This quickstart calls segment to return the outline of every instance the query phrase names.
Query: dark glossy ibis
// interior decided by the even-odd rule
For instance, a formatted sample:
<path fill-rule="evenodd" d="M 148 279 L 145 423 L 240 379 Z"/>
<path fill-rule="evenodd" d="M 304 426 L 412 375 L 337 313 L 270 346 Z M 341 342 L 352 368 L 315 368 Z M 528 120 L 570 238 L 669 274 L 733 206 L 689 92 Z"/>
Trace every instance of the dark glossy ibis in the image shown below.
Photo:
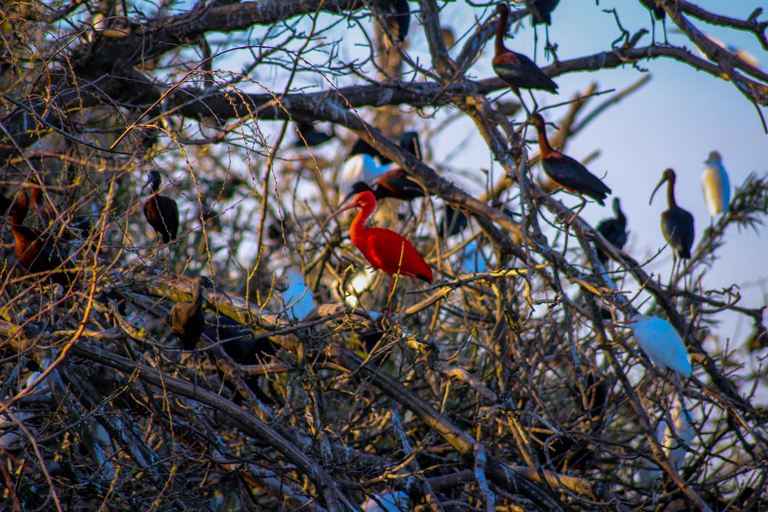
<path fill-rule="evenodd" d="M 320 132 L 315 127 L 313 123 L 297 122 L 296 126 L 297 134 L 297 138 L 293 144 L 294 146 L 301 147 L 315 147 L 323 144 L 333 139 L 335 135 L 333 127 L 331 133 Z"/>
<path fill-rule="evenodd" d="M 654 196 L 657 191 L 666 180 L 668 184 L 667 194 L 668 198 L 668 210 L 664 211 L 661 216 L 661 228 L 664 237 L 672 248 L 677 256 L 683 259 L 689 259 L 691 256 L 691 249 L 693 245 L 695 232 L 694 229 L 694 219 L 691 213 L 679 207 L 676 202 L 675 197 L 674 190 L 676 179 L 675 172 L 671 169 L 666 169 L 661 180 L 655 188 L 652 194 L 649 204 L 651 204 Z"/>
<path fill-rule="evenodd" d="M 532 21 L 532 25 L 538 25 L 540 24 L 551 25 L 551 14 L 559 3 L 559 0 L 525 0 L 525 4 L 531 15 Z"/>
<path fill-rule="evenodd" d="M 397 0 L 381 7 L 381 9 L 384 14 L 384 21 L 389 31 L 395 40 L 401 43 L 405 41 L 409 30 L 410 22 L 410 9 L 407 0 Z"/>
<path fill-rule="evenodd" d="M 225 316 L 218 315 L 213 319 L 214 324 L 206 323 L 204 331 L 207 336 L 216 343 L 221 343 L 223 351 L 239 365 L 249 365 L 264 364 L 268 358 L 276 353 L 276 346 L 267 338 L 256 340 L 252 331 L 235 321 Z M 264 403 L 271 404 L 276 402 L 266 394 L 259 384 L 259 379 L 258 375 L 244 374 L 243 381 L 253 392 L 258 399 Z M 235 403 L 240 403 L 240 396 L 238 393 L 234 398 Z"/>
<path fill-rule="evenodd" d="M 619 249 L 623 248 L 628 239 L 626 228 L 627 219 L 621 209 L 619 198 L 614 198 L 613 203 L 613 210 L 616 218 L 605 219 L 598 224 L 596 229 L 606 240 Z M 608 261 L 608 257 L 601 249 L 596 249 L 597 256 L 600 262 L 604 264 Z"/>
<path fill-rule="evenodd" d="M 531 432 L 531 440 L 539 461 L 544 469 L 551 470 L 553 466 L 556 472 L 567 473 L 569 468 L 584 469 L 594 462 L 594 451 L 590 449 L 586 440 L 576 441 L 564 435 L 553 433 Z M 552 466 L 548 465 L 551 461 Z"/>
<path fill-rule="evenodd" d="M 666 28 L 665 23 L 666 14 L 664 8 L 656 4 L 655 0 L 640 0 L 640 3 L 649 10 L 651 14 L 652 32 L 653 44 L 655 44 L 655 20 L 662 21 L 663 29 L 664 30 L 665 44 L 668 44 L 666 32 Z"/>
<path fill-rule="evenodd" d="M 170 322 L 173 330 L 179 339 L 184 350 L 194 350 L 204 330 L 204 314 L 202 309 L 203 295 L 203 288 L 214 286 L 208 277 L 200 276 L 193 280 L 194 288 L 193 301 L 184 301 L 176 303 L 172 308 L 170 314 Z"/>
<path fill-rule="evenodd" d="M 375 195 L 371 192 L 367 191 L 357 194 L 353 200 L 340 208 L 327 219 L 322 228 L 334 217 L 344 211 L 354 208 L 361 209 L 353 220 L 349 231 L 352 242 L 361 252 L 374 269 L 382 269 L 389 277 L 389 295 L 391 295 L 394 280 L 392 275 L 397 274 L 418 278 L 426 282 L 431 283 L 433 279 L 433 272 L 410 242 L 398 234 L 390 230 L 376 227 L 366 228 L 365 223 L 375 210 L 376 206 Z"/>
<path fill-rule="evenodd" d="M 75 280 L 73 274 L 65 271 L 72 268 L 67 261 L 68 253 L 64 246 L 50 234 L 45 234 L 23 225 L 29 208 L 30 202 L 26 192 L 20 191 L 16 196 L 15 201 L 11 209 L 11 227 L 15 240 L 15 254 L 20 264 L 31 273 L 49 273 L 48 277 L 54 282 L 66 286 Z"/>
<path fill-rule="evenodd" d="M 498 77 L 512 88 L 516 95 L 520 96 L 520 89 L 530 89 L 543 90 L 557 95 L 557 84 L 550 78 L 532 61 L 524 55 L 511 51 L 505 47 L 503 39 L 506 33 L 509 14 L 509 7 L 504 3 L 500 3 L 497 8 L 497 12 L 501 15 L 496 37 L 496 53 L 492 62 L 493 68 Z"/>
<path fill-rule="evenodd" d="M 438 224 L 437 229 L 439 239 L 440 238 L 447 238 L 458 234 L 469 226 L 469 218 L 460 210 L 451 206 L 446 203 L 444 207 L 444 212 L 442 218 Z"/>
<path fill-rule="evenodd" d="M 154 170 L 147 173 L 148 178 L 147 182 L 141 190 L 141 194 L 147 186 L 151 186 L 152 190 L 152 195 L 145 204 L 144 210 L 145 216 L 148 222 L 162 239 L 164 244 L 168 244 L 177 237 L 179 225 L 179 209 L 174 199 L 158 194 L 161 182 L 161 176 L 158 171 Z"/>
<path fill-rule="evenodd" d="M 594 199 L 603 207 L 606 196 L 612 192 L 602 181 L 591 173 L 578 161 L 555 150 L 550 146 L 546 135 L 545 121 L 541 115 L 537 113 L 531 116 L 530 120 L 537 129 L 538 133 L 542 167 L 549 178 L 559 186 L 571 192 L 581 196 L 585 195 Z"/>

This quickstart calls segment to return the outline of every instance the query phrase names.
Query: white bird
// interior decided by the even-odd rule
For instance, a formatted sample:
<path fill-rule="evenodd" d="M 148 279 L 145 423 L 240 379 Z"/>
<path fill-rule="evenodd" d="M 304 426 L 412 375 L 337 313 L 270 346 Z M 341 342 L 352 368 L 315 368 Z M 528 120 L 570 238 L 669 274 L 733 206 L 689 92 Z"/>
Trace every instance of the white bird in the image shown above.
<path fill-rule="evenodd" d="M 701 176 L 701 179 L 706 205 L 711 217 L 718 215 L 727 211 L 730 200 L 730 184 L 728 175 L 722 164 L 722 158 L 718 151 L 712 151 L 705 162 L 706 166 Z"/>
<path fill-rule="evenodd" d="M 652 362 L 664 370 L 670 368 L 684 377 L 690 377 L 692 370 L 687 351 L 682 339 L 673 326 L 663 319 L 638 314 L 631 318 L 627 323 L 631 325 L 634 336 L 639 346 Z"/>
<path fill-rule="evenodd" d="M 282 299 L 287 313 L 292 320 L 302 321 L 314 308 L 314 304 L 312 292 L 306 287 L 304 278 L 302 274 L 294 269 L 288 269 L 287 276 L 289 287 L 282 295 Z"/>
<path fill-rule="evenodd" d="M 349 193 L 356 182 L 363 182 L 369 186 L 373 185 L 375 181 L 385 173 L 390 170 L 391 164 L 378 166 L 373 157 L 367 154 L 357 154 L 348 159 L 342 169 L 339 180 L 339 188 L 341 193 L 345 195 Z"/>
<path fill-rule="evenodd" d="M 677 469 L 681 466 L 687 453 L 686 448 L 676 440 L 672 433 L 672 430 L 666 420 L 662 420 L 657 427 L 657 438 L 671 464 Z M 686 411 L 683 410 L 681 402 L 676 399 L 670 411 L 673 424 L 674 431 L 678 438 L 690 447 L 694 437 L 694 431 L 692 427 L 692 420 Z"/>

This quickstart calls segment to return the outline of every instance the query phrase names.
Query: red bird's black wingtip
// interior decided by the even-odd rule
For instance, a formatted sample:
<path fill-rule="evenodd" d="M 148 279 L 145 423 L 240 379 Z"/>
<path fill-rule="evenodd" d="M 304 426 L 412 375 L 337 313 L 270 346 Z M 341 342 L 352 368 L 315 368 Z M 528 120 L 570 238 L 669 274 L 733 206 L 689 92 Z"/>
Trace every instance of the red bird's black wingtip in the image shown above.
<path fill-rule="evenodd" d="M 423 281 L 431 284 L 433 282 L 433 278 L 431 276 L 419 275 L 414 276 Z"/>

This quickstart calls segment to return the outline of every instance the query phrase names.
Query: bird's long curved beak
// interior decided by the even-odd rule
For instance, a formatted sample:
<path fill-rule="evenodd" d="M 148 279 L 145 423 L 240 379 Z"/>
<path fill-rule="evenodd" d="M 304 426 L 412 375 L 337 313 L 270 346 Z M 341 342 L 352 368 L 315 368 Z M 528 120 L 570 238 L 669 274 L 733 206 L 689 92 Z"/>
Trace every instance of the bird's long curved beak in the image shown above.
<path fill-rule="evenodd" d="M 145 184 L 140 191 L 140 195 L 143 195 L 146 188 L 151 185 L 151 182 L 148 180 Z"/>
<path fill-rule="evenodd" d="M 344 211 L 358 207 L 357 202 L 358 201 L 354 200 L 342 206 L 335 212 L 330 216 L 328 217 L 321 227 L 321 231 L 323 231 L 329 222 L 335 217 Z"/>
<path fill-rule="evenodd" d="M 649 205 L 652 204 L 653 197 L 654 197 L 657 190 L 662 186 L 663 182 L 664 184 L 667 180 L 666 174 L 657 185 L 653 191 L 649 203 Z"/>

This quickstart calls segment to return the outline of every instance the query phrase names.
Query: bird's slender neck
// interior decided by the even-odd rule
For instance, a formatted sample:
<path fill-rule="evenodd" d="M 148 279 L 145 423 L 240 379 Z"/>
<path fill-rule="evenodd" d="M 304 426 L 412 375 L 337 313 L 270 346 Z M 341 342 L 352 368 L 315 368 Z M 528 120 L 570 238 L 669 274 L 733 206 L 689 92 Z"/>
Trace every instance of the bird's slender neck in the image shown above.
<path fill-rule="evenodd" d="M 369 206 L 366 208 L 361 208 L 359 212 L 353 220 L 350 229 L 350 237 L 354 244 L 357 246 L 358 241 L 362 240 L 367 230 L 365 223 L 367 220 L 373 213 L 375 209 L 375 204 Z"/>
<path fill-rule="evenodd" d="M 499 24 L 497 28 L 497 33 L 496 37 L 495 46 L 496 56 L 498 56 L 506 53 L 510 51 L 504 46 L 504 36 L 505 36 L 508 18 L 508 12 L 505 10 L 501 12 L 500 17 Z"/>
<path fill-rule="evenodd" d="M 203 282 L 198 282 L 193 295 L 193 304 L 196 308 L 200 308 L 202 304 L 203 294 Z"/>
<path fill-rule="evenodd" d="M 623 213 L 621 209 L 617 204 L 614 210 L 615 210 L 616 219 L 621 227 L 624 228 L 626 227 L 626 217 Z"/>
<path fill-rule="evenodd" d="M 12 226 L 21 226 L 28 212 L 29 203 L 26 194 L 22 192 L 17 198 L 14 207 L 12 217 L 11 215 Z"/>
<path fill-rule="evenodd" d="M 539 144 L 541 156 L 545 157 L 551 154 L 553 150 L 548 141 L 546 134 L 545 128 L 542 126 L 541 128 L 537 127 Z"/>
<path fill-rule="evenodd" d="M 674 191 L 675 184 L 675 180 L 668 180 L 668 186 L 667 190 L 668 200 L 668 204 L 670 209 L 677 208 Z"/>

